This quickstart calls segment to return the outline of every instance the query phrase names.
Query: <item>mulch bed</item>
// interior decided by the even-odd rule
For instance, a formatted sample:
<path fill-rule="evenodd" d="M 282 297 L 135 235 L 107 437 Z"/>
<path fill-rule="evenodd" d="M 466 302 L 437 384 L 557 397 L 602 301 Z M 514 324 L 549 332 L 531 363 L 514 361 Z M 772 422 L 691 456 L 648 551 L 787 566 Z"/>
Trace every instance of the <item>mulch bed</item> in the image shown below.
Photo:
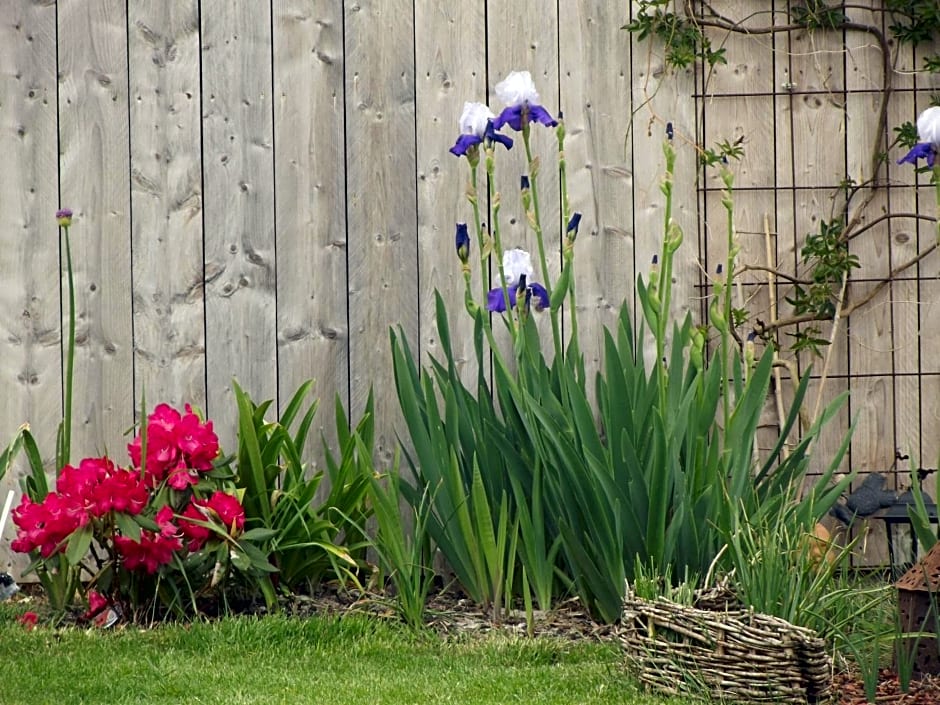
<path fill-rule="evenodd" d="M 940 705 L 940 676 L 927 676 L 911 682 L 907 693 L 902 692 L 897 676 L 887 669 L 880 671 L 875 703 L 879 705 Z M 862 705 L 868 702 L 863 681 L 856 673 L 840 673 L 835 675 L 832 687 L 833 696 L 832 703 L 839 705 Z"/>

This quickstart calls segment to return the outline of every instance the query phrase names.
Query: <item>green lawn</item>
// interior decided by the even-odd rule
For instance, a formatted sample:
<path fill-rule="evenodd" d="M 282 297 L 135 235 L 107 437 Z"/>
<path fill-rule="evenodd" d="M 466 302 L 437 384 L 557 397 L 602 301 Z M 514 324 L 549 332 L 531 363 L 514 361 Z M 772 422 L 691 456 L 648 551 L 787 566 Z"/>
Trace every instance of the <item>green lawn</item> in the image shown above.
<path fill-rule="evenodd" d="M 37 628 L 30 632 L 16 621 L 21 605 L 0 605 L 0 701 L 6 705 L 86 703 L 217 703 L 221 705 L 248 703 L 318 703 L 341 704 L 457 703 L 465 705 L 488 703 L 621 703 L 659 705 L 682 703 L 642 695 L 623 669 L 616 645 L 592 642 L 576 643 L 500 635 L 446 640 L 431 634 L 416 636 L 404 628 L 363 617 L 292 619 L 284 617 L 233 618 L 211 623 L 165 626 L 150 630 L 126 627 L 113 631 Z"/>

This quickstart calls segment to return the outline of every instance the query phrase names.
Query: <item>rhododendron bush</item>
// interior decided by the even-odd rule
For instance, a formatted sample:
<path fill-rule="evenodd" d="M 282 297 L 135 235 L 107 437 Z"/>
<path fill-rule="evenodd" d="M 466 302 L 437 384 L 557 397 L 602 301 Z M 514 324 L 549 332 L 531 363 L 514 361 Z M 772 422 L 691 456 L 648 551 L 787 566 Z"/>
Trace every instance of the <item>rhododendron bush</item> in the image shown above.
<path fill-rule="evenodd" d="M 219 443 L 211 421 L 202 421 L 188 404 L 182 412 L 162 403 L 149 415 L 140 432 L 127 447 L 131 466 L 121 467 L 108 457 L 86 458 L 76 466 L 67 465 L 58 472 L 54 490 L 40 497 L 26 493 L 11 516 L 18 530 L 12 549 L 33 556 L 32 570 L 52 572 L 63 571 L 61 556 L 76 570 L 89 596 L 131 610 L 147 607 L 155 596 L 174 611 L 187 611 L 201 597 L 218 591 L 231 573 L 256 581 L 275 570 L 254 541 L 267 535 L 263 529 L 245 533 L 245 516 L 234 472 L 221 457 Z"/>

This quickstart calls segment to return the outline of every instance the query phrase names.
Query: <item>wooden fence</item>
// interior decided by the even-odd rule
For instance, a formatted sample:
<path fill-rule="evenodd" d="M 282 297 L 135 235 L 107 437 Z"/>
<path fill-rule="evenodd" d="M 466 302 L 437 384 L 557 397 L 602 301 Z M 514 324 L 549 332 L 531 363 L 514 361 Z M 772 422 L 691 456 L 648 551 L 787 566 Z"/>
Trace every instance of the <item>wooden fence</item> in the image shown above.
<path fill-rule="evenodd" d="M 465 162 L 448 155 L 464 100 L 488 101 L 498 111 L 492 87 L 512 69 L 531 70 L 547 108 L 565 113 L 570 205 L 585 214 L 575 257 L 581 341 L 589 365 L 599 362 L 601 334 L 658 248 L 662 232 L 662 143 L 667 122 L 674 126 L 677 154 L 675 218 L 687 233 L 676 272 L 676 310 L 700 313 L 708 276 L 722 257 L 723 219 L 717 175 L 700 167 L 696 146 L 739 140 L 746 153 L 735 168 L 737 223 L 743 263 L 797 274 L 804 237 L 843 205 L 840 184 L 872 178 L 871 145 L 878 138 L 877 107 L 886 81 L 882 49 L 870 33 L 848 29 L 757 32 L 789 21 L 787 1 L 711 2 L 726 17 L 752 12 L 750 36 L 709 27 L 709 36 L 726 50 L 727 65 L 676 71 L 664 65 L 662 44 L 638 39 L 622 29 L 636 7 L 609 1 L 414 0 L 5 0 L 0 27 L 0 360 L 0 441 L 28 422 L 50 459 L 63 406 L 63 257 L 53 215 L 60 205 L 75 210 L 72 240 L 77 298 L 74 458 L 106 451 L 119 458 L 144 393 L 148 404 L 189 402 L 207 411 L 229 449 L 234 435 L 233 377 L 255 398 L 285 402 L 301 382 L 314 377 L 323 404 L 318 418 L 329 442 L 334 395 L 357 417 L 374 386 L 380 462 L 393 457 L 398 417 L 388 342 L 389 328 L 399 326 L 425 362 L 438 351 L 432 292 L 440 290 L 454 317 L 453 345 L 470 361 L 474 343 L 462 310 L 463 282 L 453 248 L 454 221 L 468 219 Z M 938 255 L 925 256 L 839 326 L 827 372 L 827 395 L 850 388 L 852 396 L 819 455 L 832 450 L 851 417 L 859 420 L 848 463 L 862 471 L 890 468 L 897 447 L 932 465 L 939 452 Z M 857 297 L 933 242 L 932 223 L 912 217 L 877 221 L 882 212 L 934 214 L 930 187 L 909 168 L 894 166 L 894 147 L 866 213 L 873 230 L 851 243 L 863 266 L 852 274 L 848 293 Z M 892 45 L 888 65 L 893 87 L 888 125 L 914 119 L 940 81 L 915 70 L 921 59 L 914 50 Z M 525 156 L 516 148 L 500 161 L 503 241 L 528 248 L 534 243 L 514 194 Z M 559 222 L 552 132 L 535 130 L 535 147 L 543 153 L 543 219 Z M 742 275 L 741 296 L 758 318 L 769 315 L 767 272 L 757 269 Z M 793 286 L 782 276 L 773 287 L 782 311 Z M 855 11 L 853 19 L 885 28 L 882 13 Z M 15 472 L 0 484 L 0 497 L 17 484 Z M 8 527 L 0 549 L 1 568 L 12 531 Z"/>

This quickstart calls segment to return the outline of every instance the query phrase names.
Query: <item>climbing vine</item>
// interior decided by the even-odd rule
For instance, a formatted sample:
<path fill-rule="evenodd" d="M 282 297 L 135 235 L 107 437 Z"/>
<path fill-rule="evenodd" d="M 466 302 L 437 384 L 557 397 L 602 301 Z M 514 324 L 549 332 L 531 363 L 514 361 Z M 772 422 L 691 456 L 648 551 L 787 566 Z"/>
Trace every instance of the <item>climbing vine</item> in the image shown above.
<path fill-rule="evenodd" d="M 766 322 L 742 309 L 735 309 L 734 324 L 739 327 L 747 326 L 768 343 L 779 347 L 782 339 L 789 339 L 789 350 L 817 355 L 833 340 L 824 336 L 819 324 L 848 316 L 872 300 L 893 280 L 938 248 L 934 241 L 909 260 L 901 263 L 862 295 L 852 298 L 846 286 L 852 271 L 863 264 L 850 252 L 849 243 L 890 218 L 903 217 L 935 221 L 935 217 L 919 214 L 869 213 L 875 192 L 885 184 L 885 166 L 890 154 L 911 148 L 918 140 L 917 127 L 909 120 L 888 129 L 888 105 L 893 89 L 892 45 L 917 47 L 924 55 L 921 71 L 940 74 L 940 4 L 935 0 L 885 0 L 879 9 L 813 0 L 792 4 L 785 24 L 777 17 L 765 27 L 754 26 L 755 14 L 733 19 L 720 13 L 707 1 L 639 0 L 632 21 L 623 27 L 641 40 L 657 39 L 663 46 L 666 67 L 684 70 L 699 61 L 708 71 L 728 60 L 725 47 L 715 45 L 708 30 L 753 35 L 794 32 L 858 31 L 868 34 L 880 49 L 884 61 L 876 141 L 871 145 L 870 166 L 871 179 L 859 184 L 846 174 L 840 189 L 843 195 L 837 212 L 818 218 L 819 231 L 806 234 L 800 255 L 800 268 L 795 278 L 773 271 L 792 285 L 786 300 L 792 307 L 790 315 Z M 723 142 L 715 147 L 696 145 L 703 167 L 715 166 L 741 157 L 744 148 L 738 143 Z M 853 20 L 853 9 L 884 13 L 885 23 L 876 25 Z M 930 104 L 940 105 L 940 95 L 930 95 Z M 744 264 L 742 270 L 767 268 Z"/>

